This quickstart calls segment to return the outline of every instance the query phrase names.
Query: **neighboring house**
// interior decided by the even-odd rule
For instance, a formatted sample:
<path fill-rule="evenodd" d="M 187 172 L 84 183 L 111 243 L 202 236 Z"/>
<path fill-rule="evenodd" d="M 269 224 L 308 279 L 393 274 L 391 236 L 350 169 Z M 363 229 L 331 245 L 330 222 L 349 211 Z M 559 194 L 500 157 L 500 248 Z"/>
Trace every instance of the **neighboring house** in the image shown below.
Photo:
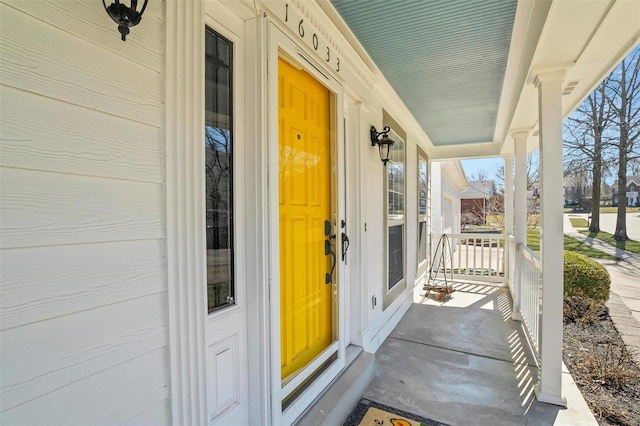
<path fill-rule="evenodd" d="M 432 186 L 431 209 L 431 229 L 433 234 L 456 234 L 460 233 L 460 207 L 462 200 L 461 195 L 468 186 L 464 171 L 459 161 L 433 161 L 431 170 Z"/>
<path fill-rule="evenodd" d="M 640 175 L 636 175 L 634 176 L 627 176 L 626 181 L 626 206 L 640 206 Z M 614 183 L 613 188 L 614 192 L 613 197 L 613 204 L 617 206 L 619 198 L 617 192 L 617 183 Z"/>
<path fill-rule="evenodd" d="M 517 225 L 526 213 L 526 186 L 520 185 L 527 151 L 541 145 L 543 240 L 538 266 L 544 285 L 531 304 L 518 289 L 515 314 L 535 305 L 538 370 L 537 399 L 562 406 L 562 205 L 562 118 L 571 112 L 638 41 L 640 2 L 550 2 L 546 0 L 482 2 L 381 2 L 230 0 L 149 0 L 140 24 L 123 40 L 99 0 L 37 1 L 7 0 L 0 2 L 0 360 L 0 424 L 292 425 L 356 360 L 375 353 L 413 303 L 414 289 L 427 265 L 428 234 L 457 229 L 458 189 L 466 185 L 455 159 L 503 156 L 508 173 L 515 157 L 515 190 L 505 193 Z M 393 143 L 387 165 L 382 163 L 377 144 L 386 125 Z M 508 244 L 526 244 L 526 231 L 507 227 Z M 373 365 L 352 383 L 365 386 L 373 376 Z M 339 402 L 353 405 L 363 393 L 356 388 Z"/>
<path fill-rule="evenodd" d="M 616 191 L 615 185 L 610 185 L 606 183 L 603 183 L 601 189 L 601 204 L 608 207 L 612 206 L 614 201 L 614 195 Z"/>
<path fill-rule="evenodd" d="M 487 216 L 491 210 L 491 206 L 499 203 L 500 196 L 497 191 L 494 180 L 483 180 L 481 181 L 468 181 L 468 187 L 461 193 L 461 213 L 464 224 L 482 224 L 486 223 Z"/>
<path fill-rule="evenodd" d="M 586 210 L 591 210 L 592 200 L 592 186 L 589 182 L 585 173 L 583 172 L 579 172 L 565 177 L 564 182 L 565 188 L 564 205 L 567 207 L 571 206 L 575 209 Z"/>

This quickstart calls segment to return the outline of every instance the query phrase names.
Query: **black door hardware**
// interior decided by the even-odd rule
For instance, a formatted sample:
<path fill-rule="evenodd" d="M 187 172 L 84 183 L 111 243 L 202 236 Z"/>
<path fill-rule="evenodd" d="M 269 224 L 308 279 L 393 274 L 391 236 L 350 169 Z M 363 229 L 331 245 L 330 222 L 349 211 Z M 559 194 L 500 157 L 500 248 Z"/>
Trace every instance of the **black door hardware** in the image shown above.
<path fill-rule="evenodd" d="M 332 225 L 329 220 L 325 220 L 324 225 L 324 234 L 327 239 L 325 240 L 324 247 L 325 256 L 330 255 L 331 257 L 331 263 L 330 272 L 325 273 L 325 284 L 333 283 L 333 276 L 337 261 L 337 257 L 332 242 L 336 237 L 336 235 L 331 233 L 332 229 Z"/>

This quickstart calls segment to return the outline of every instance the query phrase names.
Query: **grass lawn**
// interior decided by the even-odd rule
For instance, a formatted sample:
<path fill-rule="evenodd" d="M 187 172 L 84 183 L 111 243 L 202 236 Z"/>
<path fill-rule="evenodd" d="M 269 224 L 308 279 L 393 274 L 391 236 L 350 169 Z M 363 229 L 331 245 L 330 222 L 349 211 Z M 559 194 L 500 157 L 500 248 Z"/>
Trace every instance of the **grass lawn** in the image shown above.
<path fill-rule="evenodd" d="M 602 231 L 598 233 L 591 233 L 588 231 L 581 231 L 581 233 L 589 237 L 600 240 L 617 248 L 631 252 L 636 254 L 640 254 L 640 242 L 631 240 L 627 241 L 617 241 L 613 239 L 613 235 L 609 233 Z"/>
<path fill-rule="evenodd" d="M 599 250 L 592 248 L 585 244 L 571 237 L 564 235 L 564 250 L 580 253 L 591 258 L 606 259 L 615 260 L 616 258 Z M 539 229 L 535 228 L 536 229 L 529 229 L 527 233 L 527 244 L 529 248 L 538 253 L 540 252 L 540 236 Z"/>
<path fill-rule="evenodd" d="M 588 222 L 586 219 L 580 218 L 570 218 L 570 221 L 573 227 L 576 228 L 588 228 L 589 226 Z"/>
<path fill-rule="evenodd" d="M 495 223 L 501 225 L 503 225 L 504 221 L 504 215 L 500 214 L 498 215 L 487 215 L 486 218 L 486 223 L 490 224 L 491 223 Z"/>
<path fill-rule="evenodd" d="M 617 207 L 601 207 L 600 209 L 600 213 L 617 213 L 618 209 Z M 626 209 L 626 213 L 633 213 L 640 212 L 640 207 L 627 207 Z"/>
<path fill-rule="evenodd" d="M 495 231 L 500 230 L 500 229 L 490 225 L 468 225 L 462 229 L 469 231 Z"/>
<path fill-rule="evenodd" d="M 532 250 L 538 253 L 540 252 L 540 233 L 539 229 L 535 228 L 536 229 L 528 229 L 527 232 L 527 246 Z"/>
<path fill-rule="evenodd" d="M 601 214 L 606 213 L 617 213 L 617 207 L 600 207 L 600 212 Z M 574 207 L 566 207 L 563 209 L 564 213 L 589 213 L 590 215 L 590 210 L 589 212 L 585 211 L 574 211 Z M 640 213 L 640 207 L 627 207 L 626 209 L 626 213 Z"/>

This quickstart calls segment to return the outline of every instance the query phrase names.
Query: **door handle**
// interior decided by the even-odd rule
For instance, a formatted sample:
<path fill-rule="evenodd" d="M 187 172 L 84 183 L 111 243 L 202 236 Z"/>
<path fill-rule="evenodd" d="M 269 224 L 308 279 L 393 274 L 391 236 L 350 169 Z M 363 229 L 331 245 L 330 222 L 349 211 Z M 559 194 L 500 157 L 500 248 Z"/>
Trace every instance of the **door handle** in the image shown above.
<path fill-rule="evenodd" d="M 329 237 L 331 237 L 332 225 L 330 221 L 329 220 L 325 220 L 324 223 L 324 236 Z"/>
<path fill-rule="evenodd" d="M 342 245 L 341 250 L 341 258 L 343 262 L 344 262 L 346 255 L 350 245 L 350 241 L 348 237 L 345 232 L 341 232 L 341 241 Z"/>
<path fill-rule="evenodd" d="M 333 276 L 337 261 L 337 256 L 332 244 L 331 240 L 335 240 L 336 236 L 335 234 L 331 234 L 332 229 L 332 225 L 329 220 L 325 220 L 324 225 L 324 234 L 327 238 L 324 243 L 324 252 L 325 256 L 330 255 L 331 257 L 331 263 L 330 272 L 325 273 L 325 284 L 333 283 Z"/>

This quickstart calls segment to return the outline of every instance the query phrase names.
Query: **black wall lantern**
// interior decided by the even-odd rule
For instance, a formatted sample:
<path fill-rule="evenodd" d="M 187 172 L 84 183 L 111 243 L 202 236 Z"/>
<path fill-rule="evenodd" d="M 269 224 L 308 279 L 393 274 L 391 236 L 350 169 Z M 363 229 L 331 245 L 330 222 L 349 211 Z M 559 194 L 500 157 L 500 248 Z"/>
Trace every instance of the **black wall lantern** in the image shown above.
<path fill-rule="evenodd" d="M 371 126 L 370 131 L 371 145 L 373 146 L 378 145 L 380 157 L 381 160 L 385 166 L 389 160 L 389 158 L 391 147 L 395 142 L 387 136 L 391 129 L 389 126 L 385 126 L 382 131 L 383 132 L 378 132 L 374 126 Z"/>
<path fill-rule="evenodd" d="M 108 7 L 106 5 L 104 0 L 102 0 L 104 8 L 113 21 L 118 24 L 118 29 L 121 35 L 122 41 L 126 41 L 126 36 L 130 33 L 130 28 L 140 23 L 144 11 L 149 0 L 144 0 L 143 6 L 139 12 L 136 10 L 137 6 L 138 0 L 130 0 L 130 7 L 128 7 L 117 0 Z"/>

